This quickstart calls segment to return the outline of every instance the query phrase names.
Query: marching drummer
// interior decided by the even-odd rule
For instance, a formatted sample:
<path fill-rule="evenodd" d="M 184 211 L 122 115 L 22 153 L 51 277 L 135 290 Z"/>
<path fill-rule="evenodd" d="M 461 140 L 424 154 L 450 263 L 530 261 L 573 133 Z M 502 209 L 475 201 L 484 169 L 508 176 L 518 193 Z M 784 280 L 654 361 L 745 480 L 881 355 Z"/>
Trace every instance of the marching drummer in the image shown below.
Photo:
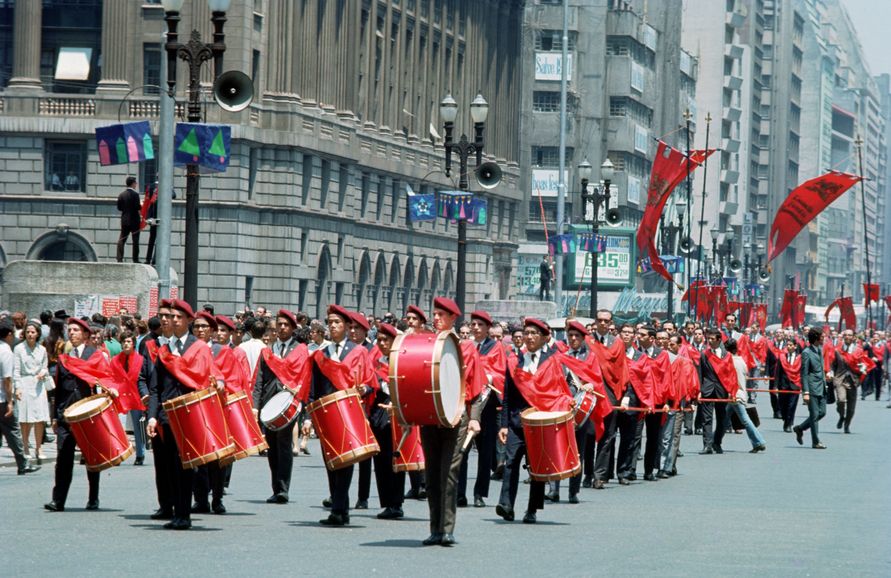
<path fill-rule="evenodd" d="M 273 494 L 265 501 L 272 504 L 286 504 L 289 500 L 289 490 L 293 465 L 293 432 L 296 421 L 277 431 L 267 429 L 265 433 L 266 440 L 269 447 L 267 455 L 271 476 Z M 277 313 L 276 324 L 278 338 L 272 345 L 273 356 L 285 359 L 299 344 L 293 333 L 298 326 L 296 315 L 290 310 L 282 309 Z M 260 355 L 253 392 L 253 405 L 259 411 L 273 396 L 285 390 L 280 381 Z"/>
<path fill-rule="evenodd" d="M 421 426 L 421 438 L 426 460 L 426 478 L 427 496 L 430 519 L 431 535 L 423 541 L 423 545 L 437 545 L 450 546 L 456 543 L 454 535 L 457 501 L 457 480 L 463 456 L 462 448 L 468 433 L 479 434 L 480 428 L 481 404 L 479 398 L 479 391 L 466 390 L 466 399 L 470 404 L 470 416 L 465 410 L 458 425 L 451 428 L 429 425 Z M 454 324 L 462 312 L 453 300 L 443 297 L 437 297 L 434 301 L 434 327 L 437 332 L 453 331 Z"/>
<path fill-rule="evenodd" d="M 430 332 L 426 326 L 428 320 L 426 315 L 422 309 L 416 305 L 408 305 L 404 317 L 408 327 L 406 334 Z M 404 495 L 406 499 L 426 499 L 426 490 L 423 472 L 411 471 L 408 476 L 410 483 L 410 491 Z"/>
<path fill-rule="evenodd" d="M 93 391 L 91 384 L 76 376 L 65 367 L 62 358 L 57 368 L 55 402 L 55 415 L 53 421 L 53 427 L 56 434 L 58 451 L 55 472 L 55 484 L 53 488 L 51 501 L 44 505 L 45 509 L 54 512 L 63 512 L 72 478 L 76 442 L 64 417 L 64 410 L 74 403 L 91 395 Z M 86 360 L 99 353 L 87 341 L 90 334 L 90 325 L 85 321 L 75 317 L 68 317 L 68 334 L 72 347 L 68 355 L 75 358 Z M 100 472 L 86 471 L 90 490 L 86 510 L 99 510 L 99 490 Z"/>

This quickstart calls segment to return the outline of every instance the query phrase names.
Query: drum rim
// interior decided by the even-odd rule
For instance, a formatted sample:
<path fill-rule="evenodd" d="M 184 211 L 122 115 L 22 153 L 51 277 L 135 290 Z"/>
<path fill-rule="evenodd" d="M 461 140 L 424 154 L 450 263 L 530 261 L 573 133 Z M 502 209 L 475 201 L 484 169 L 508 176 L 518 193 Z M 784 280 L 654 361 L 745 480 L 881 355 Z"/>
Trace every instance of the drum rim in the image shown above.
<path fill-rule="evenodd" d="M 63 416 L 66 422 L 75 423 L 91 419 L 101 414 L 111 406 L 113 402 L 110 396 L 104 392 L 99 394 L 95 394 L 79 400 L 67 407 L 63 412 Z M 103 397 L 105 401 L 99 406 L 89 412 L 74 416 L 70 414 L 70 411 L 88 403 L 99 399 Z"/>
<path fill-rule="evenodd" d="M 524 425 L 528 424 L 531 427 L 545 426 L 550 425 L 560 425 L 574 420 L 574 412 L 570 410 L 563 412 L 558 416 L 533 421 L 529 418 L 529 414 L 544 411 L 533 407 L 530 407 L 520 413 L 521 423 Z"/>
<path fill-rule="evenodd" d="M 577 475 L 581 472 L 581 463 L 570 470 L 565 470 L 558 472 L 543 475 L 539 474 L 535 474 L 529 469 L 529 475 L 533 480 L 542 482 L 547 481 L 557 481 L 573 477 Z"/>
<path fill-rule="evenodd" d="M 459 383 L 459 402 L 456 408 L 456 415 L 451 418 L 445 415 L 444 406 L 443 408 L 441 398 L 434 398 L 434 406 L 435 406 L 442 425 L 454 427 L 459 423 L 465 411 L 464 406 L 466 402 L 465 365 L 463 358 L 463 352 L 461 348 L 460 342 L 454 333 L 445 331 L 438 334 L 434 348 L 434 358 L 432 366 L 434 383 L 436 388 L 441 392 L 440 383 L 440 370 L 442 355 L 446 341 L 451 340 L 452 341 L 460 360 L 459 369 L 460 378 Z"/>
<path fill-rule="evenodd" d="M 372 457 L 380 453 L 380 447 L 376 440 L 375 441 L 357 448 L 354 448 L 325 460 L 326 467 L 332 471 L 351 466 L 369 457 Z"/>
<path fill-rule="evenodd" d="M 258 417 L 263 424 L 274 431 L 278 431 L 286 427 L 295 419 L 302 409 L 303 402 L 297 398 L 296 394 L 288 390 L 284 390 L 277 393 L 265 403 L 258 413 Z M 283 393 L 291 394 L 290 401 L 283 407 L 281 411 L 270 418 L 266 419 L 263 418 L 264 411 L 271 401 Z M 282 417 L 288 413 L 288 409 L 293 407 L 295 408 L 294 412 L 290 419 L 281 426 L 270 426 L 269 424 Z M 295 401 L 297 402 L 295 407 Z"/>
<path fill-rule="evenodd" d="M 127 449 L 117 456 L 109 460 L 107 460 L 99 464 L 86 464 L 87 471 L 92 472 L 99 472 L 116 466 L 122 463 L 132 455 L 135 451 L 133 444 L 129 444 Z"/>
<path fill-rule="evenodd" d="M 591 405 L 586 412 L 580 412 L 581 403 L 577 403 L 576 408 L 576 414 L 575 418 L 578 422 L 583 423 L 589 419 L 595 409 L 597 402 L 596 396 L 590 392 L 583 392 L 583 391 L 576 395 L 576 399 L 583 398 L 581 399 L 588 398 L 592 399 Z M 579 419 L 579 415 L 583 415 L 583 418 Z"/>
<path fill-rule="evenodd" d="M 407 421 L 403 413 L 401 404 L 399 400 L 398 370 L 399 352 L 403 342 L 409 334 L 402 334 L 397 336 L 392 345 L 389 357 L 389 371 L 388 378 L 391 398 L 393 407 L 398 415 L 400 423 L 407 424 Z"/>
<path fill-rule="evenodd" d="M 224 405 L 229 405 L 235 403 L 241 399 L 248 397 L 247 393 L 243 390 L 227 394 L 226 403 L 225 401 Z"/>
<path fill-rule="evenodd" d="M 230 442 L 227 446 L 215 451 L 192 459 L 187 462 L 182 462 L 182 467 L 186 469 L 193 469 L 202 465 L 225 458 L 236 452 L 236 447 L 234 442 Z"/>
<path fill-rule="evenodd" d="M 195 390 L 167 400 L 162 403 L 162 407 L 166 411 L 198 403 L 213 395 L 217 395 L 216 389 L 209 387 L 198 390 Z"/>
<path fill-rule="evenodd" d="M 351 388 L 343 390 L 339 390 L 315 400 L 307 405 L 307 410 L 310 414 L 324 406 L 339 402 L 342 399 L 350 397 L 357 397 L 361 403 L 361 397 L 355 389 Z"/>

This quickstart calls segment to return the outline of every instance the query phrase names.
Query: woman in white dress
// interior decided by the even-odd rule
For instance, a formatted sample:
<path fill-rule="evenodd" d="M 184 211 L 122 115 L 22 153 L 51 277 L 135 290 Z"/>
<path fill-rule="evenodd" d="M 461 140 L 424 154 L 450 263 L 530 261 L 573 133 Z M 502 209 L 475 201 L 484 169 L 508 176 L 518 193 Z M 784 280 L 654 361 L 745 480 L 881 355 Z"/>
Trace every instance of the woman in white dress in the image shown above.
<path fill-rule="evenodd" d="M 42 332 L 39 323 L 31 320 L 26 326 L 24 332 L 25 340 L 17 345 L 14 350 L 14 364 L 13 379 L 15 390 L 22 394 L 19 409 L 19 418 L 25 454 L 29 455 L 29 439 L 32 428 L 35 435 L 35 453 L 38 460 L 46 459 L 41 450 L 44 434 L 45 422 L 49 420 L 49 410 L 47 398 L 47 386 L 54 387 L 48 372 L 48 359 L 46 350 L 38 341 Z"/>

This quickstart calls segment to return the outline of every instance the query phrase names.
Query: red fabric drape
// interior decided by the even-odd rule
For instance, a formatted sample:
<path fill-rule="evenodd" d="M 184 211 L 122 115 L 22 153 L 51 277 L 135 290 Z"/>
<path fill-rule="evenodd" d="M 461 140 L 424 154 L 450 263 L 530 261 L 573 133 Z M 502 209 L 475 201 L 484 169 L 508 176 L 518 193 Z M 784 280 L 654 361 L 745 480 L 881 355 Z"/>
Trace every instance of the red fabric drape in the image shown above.
<path fill-rule="evenodd" d="M 186 350 L 182 356 L 175 356 L 167 345 L 159 349 L 159 358 L 164 365 L 182 385 L 193 390 L 200 390 L 210 386 L 210 376 L 222 377 L 221 373 L 217 370 L 212 357 L 210 349 L 205 343 L 195 343 Z"/>
<path fill-rule="evenodd" d="M 341 391 L 361 385 L 365 385 L 376 390 L 380 388 L 375 376 L 375 363 L 370 357 L 368 350 L 360 346 L 355 346 L 341 362 L 325 356 L 322 349 L 316 350 L 311 356 L 321 372 L 330 380 L 334 387 Z"/>
<path fill-rule="evenodd" d="M 727 352 L 721 359 L 710 350 L 706 348 L 705 355 L 715 372 L 721 384 L 727 392 L 729 397 L 733 398 L 738 390 L 739 386 L 735 367 L 731 355 Z"/>
<path fill-rule="evenodd" d="M 123 352 L 113 357 L 110 362 L 111 376 L 119 395 L 115 401 L 119 413 L 125 413 L 132 410 L 146 410 L 138 391 L 138 378 L 145 359 L 134 350 L 129 356 Z M 128 366 L 125 370 L 125 361 Z"/>
<path fill-rule="evenodd" d="M 624 343 L 619 339 L 615 339 L 612 345 L 608 348 L 589 336 L 586 341 L 590 350 L 594 353 L 599 363 L 605 385 L 611 389 L 616 399 L 621 399 L 624 390 L 629 381 L 629 374 Z"/>
<path fill-rule="evenodd" d="M 521 364 L 515 365 L 512 369 L 512 375 L 514 382 L 523 396 L 531 406 L 540 411 L 569 411 L 572 407 L 574 401 L 563 373 L 559 355 L 553 355 L 539 365 L 534 375 L 523 370 Z"/>
<path fill-rule="evenodd" d="M 215 365 L 218 371 L 222 374 L 227 392 L 234 393 L 250 390 L 249 378 L 245 373 L 242 365 L 231 349 L 227 346 L 222 346 L 214 360 Z"/>

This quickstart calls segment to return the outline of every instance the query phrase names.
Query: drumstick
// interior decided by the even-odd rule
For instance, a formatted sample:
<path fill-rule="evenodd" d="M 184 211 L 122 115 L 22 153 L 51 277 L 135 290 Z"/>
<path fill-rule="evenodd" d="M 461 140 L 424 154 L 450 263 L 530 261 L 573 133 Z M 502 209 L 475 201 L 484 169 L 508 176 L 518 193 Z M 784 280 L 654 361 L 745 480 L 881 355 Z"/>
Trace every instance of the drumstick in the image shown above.
<path fill-rule="evenodd" d="M 748 392 L 756 392 L 779 393 L 786 393 L 799 394 L 802 392 L 798 390 L 790 390 L 768 389 L 747 389 Z"/>
<path fill-rule="evenodd" d="M 748 377 L 747 380 L 752 381 L 769 381 L 775 379 L 772 377 Z"/>
<path fill-rule="evenodd" d="M 463 445 L 462 448 L 462 453 L 466 453 L 466 452 L 470 446 L 472 441 L 476 434 L 476 432 L 468 432 Z"/>
<path fill-rule="evenodd" d="M 699 402 L 726 403 L 735 403 L 737 400 L 734 398 L 699 398 L 698 400 Z"/>
<path fill-rule="evenodd" d="M 411 433 L 411 429 L 404 429 L 400 440 L 396 448 L 393 452 L 394 456 L 401 456 L 401 449 L 407 439 Z"/>

